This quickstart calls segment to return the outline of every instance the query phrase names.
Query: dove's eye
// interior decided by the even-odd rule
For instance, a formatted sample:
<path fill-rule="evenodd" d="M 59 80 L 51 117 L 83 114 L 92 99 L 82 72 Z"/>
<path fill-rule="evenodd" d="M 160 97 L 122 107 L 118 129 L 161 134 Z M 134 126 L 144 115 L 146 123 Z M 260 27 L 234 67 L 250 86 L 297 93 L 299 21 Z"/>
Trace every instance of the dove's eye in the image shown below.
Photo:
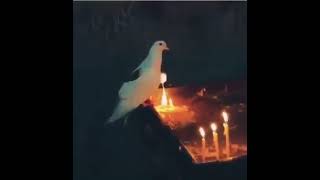
<path fill-rule="evenodd" d="M 162 46 L 162 43 L 159 43 L 160 46 Z"/>

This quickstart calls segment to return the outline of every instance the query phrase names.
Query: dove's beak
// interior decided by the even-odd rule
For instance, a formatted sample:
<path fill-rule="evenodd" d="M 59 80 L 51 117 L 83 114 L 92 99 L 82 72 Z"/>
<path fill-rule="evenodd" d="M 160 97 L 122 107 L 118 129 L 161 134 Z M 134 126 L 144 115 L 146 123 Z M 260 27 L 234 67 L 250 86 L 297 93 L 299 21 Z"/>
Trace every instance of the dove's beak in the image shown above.
<path fill-rule="evenodd" d="M 166 47 L 163 49 L 168 51 L 171 50 L 167 47 Z"/>

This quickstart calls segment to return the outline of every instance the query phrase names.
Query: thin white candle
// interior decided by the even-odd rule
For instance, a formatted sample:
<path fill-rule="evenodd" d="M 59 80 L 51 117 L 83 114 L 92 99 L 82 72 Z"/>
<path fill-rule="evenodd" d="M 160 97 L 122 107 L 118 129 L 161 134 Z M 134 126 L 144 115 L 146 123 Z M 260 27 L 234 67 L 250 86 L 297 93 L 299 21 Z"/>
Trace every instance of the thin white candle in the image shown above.
<path fill-rule="evenodd" d="M 230 139 L 229 132 L 228 119 L 229 121 L 228 116 L 228 114 L 226 112 L 222 112 L 222 115 L 224 119 L 224 124 L 223 122 L 224 130 L 224 134 L 226 138 L 226 153 L 228 159 L 230 156 Z"/>
<path fill-rule="evenodd" d="M 217 126 L 214 122 L 213 124 L 212 122 L 211 127 L 213 134 L 213 144 L 216 151 L 216 156 L 219 161 L 220 158 L 220 152 L 219 148 L 218 133 L 216 132 L 217 128 Z"/>
<path fill-rule="evenodd" d="M 204 163 L 205 159 L 205 149 L 206 145 L 205 138 L 205 132 L 203 128 L 201 126 L 199 129 L 200 134 L 202 137 L 202 147 L 201 152 L 202 160 Z"/>
<path fill-rule="evenodd" d="M 160 83 L 163 84 L 167 81 L 167 77 L 166 73 L 161 73 L 160 79 Z"/>

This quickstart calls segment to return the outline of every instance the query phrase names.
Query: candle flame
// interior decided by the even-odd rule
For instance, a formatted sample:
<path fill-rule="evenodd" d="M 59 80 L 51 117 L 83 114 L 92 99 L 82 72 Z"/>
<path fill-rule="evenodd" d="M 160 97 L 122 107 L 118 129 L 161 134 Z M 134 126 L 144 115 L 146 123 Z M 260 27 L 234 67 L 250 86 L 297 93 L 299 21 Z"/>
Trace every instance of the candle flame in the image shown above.
<path fill-rule="evenodd" d="M 169 98 L 169 104 L 172 108 L 174 106 L 173 102 L 171 98 Z"/>
<path fill-rule="evenodd" d="M 204 139 L 205 135 L 205 132 L 203 128 L 201 126 L 199 129 L 200 134 Z"/>
<path fill-rule="evenodd" d="M 167 81 L 167 77 L 166 73 L 161 73 L 160 80 L 161 84 L 163 84 Z"/>
<path fill-rule="evenodd" d="M 214 133 L 217 129 L 217 125 L 215 123 L 211 123 L 211 128 Z"/>
<path fill-rule="evenodd" d="M 227 123 L 229 119 L 228 118 L 228 114 L 224 111 L 223 110 L 222 114 L 224 121 Z"/>
<path fill-rule="evenodd" d="M 164 88 L 163 88 L 161 100 L 161 106 L 167 106 L 168 102 L 167 100 L 167 96 Z"/>

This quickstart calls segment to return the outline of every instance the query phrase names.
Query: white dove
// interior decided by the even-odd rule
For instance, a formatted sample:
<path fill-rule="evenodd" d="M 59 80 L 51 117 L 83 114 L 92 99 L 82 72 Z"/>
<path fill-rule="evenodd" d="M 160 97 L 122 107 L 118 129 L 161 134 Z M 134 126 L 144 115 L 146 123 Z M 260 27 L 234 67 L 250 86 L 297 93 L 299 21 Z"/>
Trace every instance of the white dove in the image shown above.
<path fill-rule="evenodd" d="M 118 93 L 119 97 L 119 101 L 112 114 L 106 122 L 105 125 L 116 121 L 122 118 L 141 104 L 145 102 L 148 98 L 154 94 L 158 88 L 160 84 L 160 80 L 162 59 L 162 54 L 164 50 L 169 50 L 166 43 L 163 41 L 156 41 L 152 46 L 147 56 L 144 60 L 131 74 L 137 73 L 139 74 L 138 78 L 134 80 L 123 83 Z"/>

